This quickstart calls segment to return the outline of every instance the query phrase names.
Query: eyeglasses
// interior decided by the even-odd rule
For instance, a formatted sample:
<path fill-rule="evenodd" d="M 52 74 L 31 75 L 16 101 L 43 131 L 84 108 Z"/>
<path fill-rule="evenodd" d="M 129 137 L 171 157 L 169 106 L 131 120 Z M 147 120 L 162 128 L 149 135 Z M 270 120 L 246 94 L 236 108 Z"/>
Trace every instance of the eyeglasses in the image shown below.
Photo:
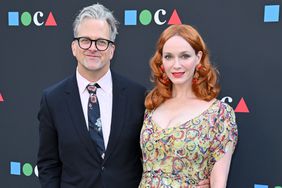
<path fill-rule="evenodd" d="M 74 38 L 73 40 L 77 40 L 78 42 L 79 47 L 82 49 L 87 50 L 91 47 L 93 42 L 94 42 L 96 49 L 100 51 L 104 51 L 108 49 L 109 45 L 110 44 L 114 44 L 114 42 L 106 39 L 99 39 L 93 40 L 89 38 L 85 37 L 76 37 L 78 38 Z"/>

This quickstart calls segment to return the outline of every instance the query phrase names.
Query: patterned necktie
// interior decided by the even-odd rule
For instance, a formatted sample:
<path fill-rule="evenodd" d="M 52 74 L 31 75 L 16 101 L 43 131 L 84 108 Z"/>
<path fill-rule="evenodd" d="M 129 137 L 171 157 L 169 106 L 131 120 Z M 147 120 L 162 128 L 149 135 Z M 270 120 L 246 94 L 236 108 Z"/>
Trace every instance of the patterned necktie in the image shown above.
<path fill-rule="evenodd" d="M 102 156 L 104 155 L 105 149 L 103 137 L 102 127 L 102 123 L 101 121 L 99 104 L 98 99 L 96 94 L 97 88 L 101 88 L 100 87 L 97 83 L 93 85 L 88 84 L 87 89 L 90 95 L 89 97 L 88 108 L 88 114 L 89 130 L 92 140 L 96 143 L 99 154 Z"/>

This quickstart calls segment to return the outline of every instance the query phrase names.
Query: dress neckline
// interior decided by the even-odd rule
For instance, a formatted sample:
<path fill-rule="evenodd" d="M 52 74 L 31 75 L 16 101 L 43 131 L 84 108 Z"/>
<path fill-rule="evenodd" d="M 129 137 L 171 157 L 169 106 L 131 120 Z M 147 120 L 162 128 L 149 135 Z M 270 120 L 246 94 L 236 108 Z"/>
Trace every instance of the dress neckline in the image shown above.
<path fill-rule="evenodd" d="M 159 125 L 158 124 L 152 117 L 153 114 L 155 110 L 154 108 L 151 112 L 148 113 L 150 113 L 149 118 L 150 122 L 158 129 L 162 131 L 169 130 L 174 128 L 178 128 L 182 126 L 187 124 L 192 121 L 199 118 L 200 117 L 206 114 L 206 113 L 220 100 L 216 99 L 209 105 L 209 107 L 204 110 L 198 115 L 196 115 L 196 116 L 189 119 L 190 120 L 184 121 L 184 122 L 174 126 L 169 126 L 165 128 L 164 128 Z"/>

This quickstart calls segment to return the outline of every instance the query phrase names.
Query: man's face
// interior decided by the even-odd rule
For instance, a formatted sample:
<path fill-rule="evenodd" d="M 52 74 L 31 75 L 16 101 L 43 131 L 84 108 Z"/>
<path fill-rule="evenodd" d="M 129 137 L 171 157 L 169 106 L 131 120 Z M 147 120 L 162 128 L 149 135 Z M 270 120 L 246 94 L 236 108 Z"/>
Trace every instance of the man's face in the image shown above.
<path fill-rule="evenodd" d="M 77 40 L 72 41 L 72 51 L 78 62 L 78 70 L 81 75 L 85 77 L 94 73 L 100 77 L 104 75 L 108 70 L 110 65 L 110 61 L 112 58 L 114 53 L 115 47 L 113 44 L 109 44 L 108 50 L 103 51 L 99 51 L 93 42 L 90 48 L 86 50 L 80 48 Z M 77 33 L 77 37 L 86 37 L 93 40 L 100 39 L 105 39 L 110 40 L 110 30 L 109 26 L 106 21 L 102 20 L 98 20 L 87 18 L 82 21 L 82 23 L 78 26 Z"/>

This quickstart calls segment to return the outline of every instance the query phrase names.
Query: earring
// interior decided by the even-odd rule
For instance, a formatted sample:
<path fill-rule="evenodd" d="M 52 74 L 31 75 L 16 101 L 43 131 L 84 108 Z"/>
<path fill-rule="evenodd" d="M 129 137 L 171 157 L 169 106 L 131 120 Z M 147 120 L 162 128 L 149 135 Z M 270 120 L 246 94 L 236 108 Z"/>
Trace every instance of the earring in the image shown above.
<path fill-rule="evenodd" d="M 164 68 L 163 63 L 161 66 L 160 64 L 160 68 L 163 73 L 164 73 Z"/>
<path fill-rule="evenodd" d="M 161 81 L 164 85 L 168 85 L 170 81 L 168 77 L 164 72 L 161 77 Z"/>
<path fill-rule="evenodd" d="M 204 68 L 203 67 L 201 64 L 200 65 L 199 63 L 196 67 L 197 72 L 198 71 Z"/>
<path fill-rule="evenodd" d="M 197 84 L 198 80 L 198 78 L 194 77 L 193 76 L 192 83 L 193 84 Z"/>
<path fill-rule="evenodd" d="M 161 83 L 165 84 L 163 85 L 168 85 L 170 81 L 168 77 L 165 72 L 163 64 L 161 64 L 160 67 L 162 74 L 161 78 L 160 79 Z"/>

